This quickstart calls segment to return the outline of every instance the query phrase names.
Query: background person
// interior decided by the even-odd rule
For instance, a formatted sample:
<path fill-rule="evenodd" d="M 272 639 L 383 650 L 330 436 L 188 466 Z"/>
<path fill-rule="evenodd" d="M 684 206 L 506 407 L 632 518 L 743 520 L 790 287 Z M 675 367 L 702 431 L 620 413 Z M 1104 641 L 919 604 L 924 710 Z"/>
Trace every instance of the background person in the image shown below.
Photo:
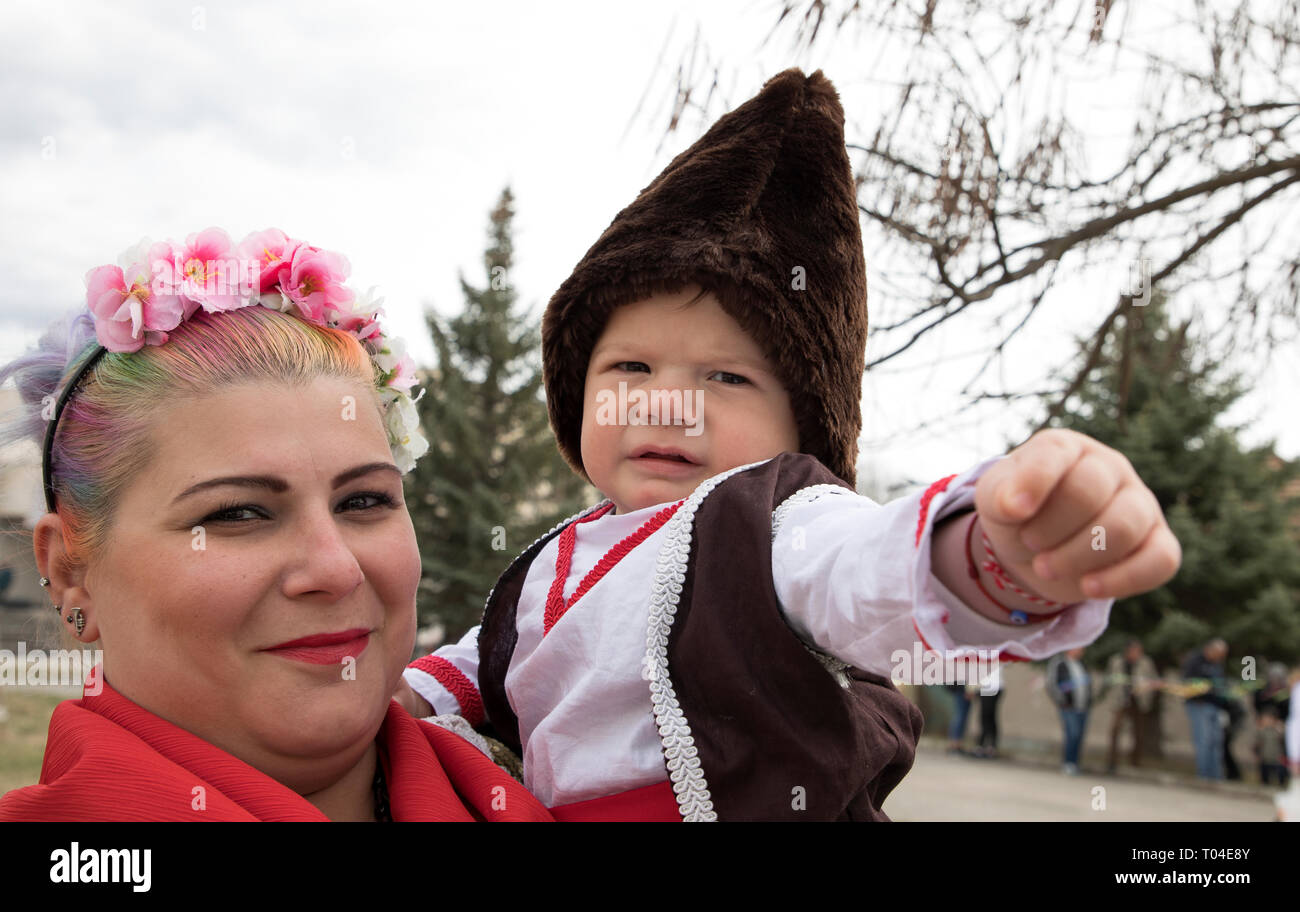
<path fill-rule="evenodd" d="M 1197 777 L 1214 780 L 1223 779 L 1224 730 L 1219 712 L 1227 709 L 1226 684 L 1223 664 L 1228 652 L 1228 644 L 1221 638 L 1214 638 L 1187 657 L 1181 671 L 1185 684 L 1198 685 L 1200 692 L 1186 698 L 1185 706 L 1189 719 L 1196 759 Z"/>
<path fill-rule="evenodd" d="M 1046 685 L 1048 694 L 1058 708 L 1063 728 L 1063 772 L 1069 775 L 1077 775 L 1079 771 L 1079 758 L 1092 699 L 1093 683 L 1090 675 L 1083 663 L 1084 649 L 1076 648 L 1052 657 L 1047 666 Z"/>
<path fill-rule="evenodd" d="M 1110 735 L 1110 742 L 1106 772 L 1113 773 L 1116 769 L 1121 729 L 1126 722 L 1131 726 L 1133 741 L 1130 762 L 1132 766 L 1139 766 L 1143 750 L 1143 732 L 1145 717 L 1154 707 L 1155 692 L 1161 684 L 1155 664 L 1144 652 L 1141 641 L 1135 638 L 1128 640 L 1123 652 L 1111 656 L 1101 690 L 1107 706 L 1114 711 Z"/>

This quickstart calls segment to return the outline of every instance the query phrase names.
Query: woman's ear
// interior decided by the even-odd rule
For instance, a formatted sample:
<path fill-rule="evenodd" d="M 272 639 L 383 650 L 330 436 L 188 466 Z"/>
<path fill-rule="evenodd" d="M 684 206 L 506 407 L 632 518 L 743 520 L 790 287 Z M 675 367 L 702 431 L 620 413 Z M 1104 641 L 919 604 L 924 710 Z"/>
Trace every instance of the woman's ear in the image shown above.
<path fill-rule="evenodd" d="M 62 619 L 70 618 L 74 609 L 79 609 L 86 623 L 79 634 L 71 623 L 67 625 L 68 631 L 81 642 L 89 643 L 99 639 L 97 620 L 90 592 L 85 585 L 86 565 L 67 549 L 63 520 L 55 513 L 45 513 L 37 522 L 33 531 L 33 545 L 38 572 L 49 581 L 48 592 Z"/>

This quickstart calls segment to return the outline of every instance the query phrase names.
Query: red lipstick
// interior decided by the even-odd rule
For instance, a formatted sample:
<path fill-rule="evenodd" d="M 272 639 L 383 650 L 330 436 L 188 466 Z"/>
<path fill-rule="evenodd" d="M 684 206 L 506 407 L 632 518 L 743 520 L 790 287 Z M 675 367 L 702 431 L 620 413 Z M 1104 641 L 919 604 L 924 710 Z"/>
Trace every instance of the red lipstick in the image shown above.
<path fill-rule="evenodd" d="M 286 659 L 321 665 L 338 664 L 348 657 L 357 658 L 368 645 L 370 630 L 366 628 L 357 628 L 335 633 L 317 634 L 290 641 L 262 650 Z"/>

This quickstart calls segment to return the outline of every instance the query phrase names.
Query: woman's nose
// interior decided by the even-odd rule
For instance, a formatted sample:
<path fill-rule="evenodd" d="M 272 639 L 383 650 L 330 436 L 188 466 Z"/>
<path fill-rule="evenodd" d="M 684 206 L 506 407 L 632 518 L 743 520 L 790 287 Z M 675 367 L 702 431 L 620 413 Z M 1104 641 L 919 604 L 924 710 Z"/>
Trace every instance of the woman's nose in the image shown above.
<path fill-rule="evenodd" d="M 293 597 L 319 593 L 327 594 L 334 601 L 344 598 L 356 589 L 364 579 L 364 573 L 334 514 L 326 509 L 304 514 L 301 521 L 291 533 L 294 538 L 295 565 L 285 582 L 286 594 Z"/>

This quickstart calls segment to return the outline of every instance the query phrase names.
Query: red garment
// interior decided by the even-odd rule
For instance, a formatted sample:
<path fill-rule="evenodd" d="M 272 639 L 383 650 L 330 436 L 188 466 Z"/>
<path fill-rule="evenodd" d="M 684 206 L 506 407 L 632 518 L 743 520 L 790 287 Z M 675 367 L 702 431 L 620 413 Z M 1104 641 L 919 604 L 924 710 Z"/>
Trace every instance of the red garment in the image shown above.
<path fill-rule="evenodd" d="M 0 798 L 0 821 L 327 821 L 325 815 L 296 792 L 219 748 L 141 708 L 105 683 L 100 694 L 58 704 L 52 716 L 39 784 L 11 791 Z M 395 821 L 551 821 L 553 817 L 536 798 L 462 737 L 414 718 L 393 701 L 376 740 L 386 776 L 391 814 Z"/>
<path fill-rule="evenodd" d="M 666 781 L 661 783 L 584 801 L 553 807 L 551 811 L 557 821 L 564 822 L 681 822 L 681 816 L 671 782 Z"/>

